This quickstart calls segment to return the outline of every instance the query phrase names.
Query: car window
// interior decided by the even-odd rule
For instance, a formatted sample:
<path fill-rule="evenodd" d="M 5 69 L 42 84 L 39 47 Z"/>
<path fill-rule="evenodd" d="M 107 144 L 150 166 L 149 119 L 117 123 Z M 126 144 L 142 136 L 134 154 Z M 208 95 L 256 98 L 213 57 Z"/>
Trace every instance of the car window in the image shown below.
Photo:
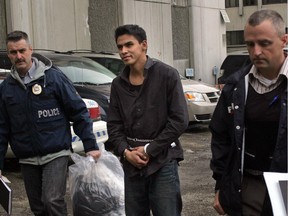
<path fill-rule="evenodd" d="M 92 61 L 91 62 L 79 61 L 76 60 L 72 61 L 63 61 L 56 59 L 52 59 L 53 64 L 60 68 L 73 83 L 82 83 L 99 85 L 103 84 L 107 84 L 111 83 L 115 76 L 113 73 L 104 67 Z"/>
<path fill-rule="evenodd" d="M 110 70 L 115 74 L 117 75 L 124 69 L 125 65 L 121 59 L 110 58 L 106 57 L 87 57 L 99 63 L 104 66 Z"/>
<path fill-rule="evenodd" d="M 248 54 L 246 55 L 228 55 L 223 62 L 220 68 L 222 72 L 222 77 L 221 75 L 218 79 L 218 84 L 223 84 L 227 81 L 225 81 L 229 76 L 243 67 L 251 63 L 251 61 Z"/>
<path fill-rule="evenodd" d="M 0 69 L 10 69 L 12 65 L 6 53 L 6 51 L 4 54 L 4 52 L 0 54 Z"/>
<path fill-rule="evenodd" d="M 248 55 L 229 55 L 231 56 L 227 56 L 227 57 L 223 62 L 221 66 L 221 69 L 225 71 L 227 74 L 232 73 L 244 66 L 250 63 L 250 60 Z"/>

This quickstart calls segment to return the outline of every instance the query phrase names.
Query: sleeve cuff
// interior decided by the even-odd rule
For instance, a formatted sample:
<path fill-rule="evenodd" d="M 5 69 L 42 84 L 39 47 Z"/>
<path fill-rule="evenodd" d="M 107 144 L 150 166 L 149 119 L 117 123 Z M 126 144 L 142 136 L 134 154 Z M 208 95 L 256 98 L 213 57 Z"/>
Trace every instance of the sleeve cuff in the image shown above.
<path fill-rule="evenodd" d="M 147 148 L 150 144 L 150 143 L 146 143 L 148 144 L 145 144 L 144 149 L 145 154 L 149 155 L 148 154 L 147 152 Z"/>

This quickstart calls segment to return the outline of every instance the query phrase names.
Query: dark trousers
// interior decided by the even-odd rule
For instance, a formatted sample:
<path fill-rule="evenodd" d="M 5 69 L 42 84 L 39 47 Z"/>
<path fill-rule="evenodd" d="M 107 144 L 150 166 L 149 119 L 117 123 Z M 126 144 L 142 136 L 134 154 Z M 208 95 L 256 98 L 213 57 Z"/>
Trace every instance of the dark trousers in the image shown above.
<path fill-rule="evenodd" d="M 273 216 L 271 204 L 268 193 L 264 178 L 261 174 L 261 176 L 254 176 L 250 174 L 244 174 L 243 178 L 242 187 L 242 215 L 245 216 Z"/>
<path fill-rule="evenodd" d="M 175 159 L 167 164 L 155 173 L 148 177 L 144 177 L 138 176 L 129 178 L 125 176 L 125 208 L 126 216 L 150 216 L 150 209 L 154 216 L 180 216 L 182 208 L 182 201 L 180 191 L 180 185 L 178 171 L 178 165 Z"/>
<path fill-rule="evenodd" d="M 21 164 L 21 170 L 24 180 L 25 187 L 29 202 L 31 210 L 36 216 L 63 216 L 67 215 L 67 210 L 66 203 L 64 198 L 66 191 L 67 168 L 68 166 L 68 157 L 60 157 L 44 165 L 35 165 Z"/>

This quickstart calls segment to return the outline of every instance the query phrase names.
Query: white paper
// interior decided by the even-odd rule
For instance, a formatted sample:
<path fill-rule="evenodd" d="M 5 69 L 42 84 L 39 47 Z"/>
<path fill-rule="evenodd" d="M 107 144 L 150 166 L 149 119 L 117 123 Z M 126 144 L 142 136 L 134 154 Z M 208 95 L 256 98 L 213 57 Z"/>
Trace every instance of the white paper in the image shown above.
<path fill-rule="evenodd" d="M 0 201 L 0 206 L 1 204 L 3 208 L 7 211 L 8 215 L 10 215 L 12 210 L 12 192 L 8 185 L 4 182 L 3 178 L 0 178 L 0 188 L 1 192 Z"/>
<path fill-rule="evenodd" d="M 288 173 L 282 173 L 268 172 L 264 172 L 264 176 L 267 187 L 271 202 L 273 211 L 273 214 L 279 216 L 287 216 L 287 213 L 284 204 L 283 200 L 279 183 L 279 180 L 288 180 Z"/>
<path fill-rule="evenodd" d="M 2 179 L 5 183 L 11 183 L 8 179 L 8 178 L 2 175 L 1 177 Z"/>

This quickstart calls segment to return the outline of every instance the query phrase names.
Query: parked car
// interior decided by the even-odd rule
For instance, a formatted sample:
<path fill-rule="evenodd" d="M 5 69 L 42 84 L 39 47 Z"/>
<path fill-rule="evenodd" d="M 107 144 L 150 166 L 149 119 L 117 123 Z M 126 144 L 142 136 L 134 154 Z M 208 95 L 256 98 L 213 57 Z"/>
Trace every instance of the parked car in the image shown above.
<path fill-rule="evenodd" d="M 249 65 L 251 62 L 248 51 L 244 50 L 246 51 L 237 51 L 229 53 L 228 54 L 222 63 L 220 69 L 220 75 L 221 75 L 218 79 L 218 86 L 221 90 L 222 89 L 226 81 L 226 80 L 229 76 L 243 67 Z M 284 47 L 283 50 L 288 56 L 288 47 Z"/>
<path fill-rule="evenodd" d="M 183 88 L 187 104 L 189 117 L 189 124 L 192 125 L 198 123 L 206 123 L 210 121 L 211 119 L 219 98 L 220 94 L 220 93 L 219 89 L 217 89 L 205 83 L 189 79 L 186 78 L 180 75 Z"/>
<path fill-rule="evenodd" d="M 116 76 L 116 75 L 106 68 L 98 63 L 90 59 L 78 56 L 74 56 L 60 53 L 55 51 L 39 50 L 34 50 L 33 56 L 42 55 L 48 57 L 53 63 L 53 65 L 57 67 L 63 71 L 66 75 L 73 83 L 80 96 L 83 98 L 91 99 L 96 101 L 100 107 L 101 119 L 105 121 L 107 120 L 107 113 L 109 105 L 110 93 L 110 89 L 112 81 Z M 0 51 L 0 68 L 9 69 L 11 68 L 11 64 L 9 59 L 8 59 L 6 51 L 2 50 L 4 51 Z"/>
<path fill-rule="evenodd" d="M 248 51 L 237 51 L 228 54 L 222 63 L 220 68 L 220 72 L 221 76 L 218 79 L 218 84 L 225 84 L 226 80 L 230 75 L 238 70 L 243 67 L 251 63 L 251 60 L 250 60 Z"/>
<path fill-rule="evenodd" d="M 71 50 L 66 52 L 69 54 L 89 58 L 99 63 L 107 68 L 111 71 L 116 75 L 120 75 L 119 74 L 123 69 L 125 66 L 118 53 L 107 52 L 101 51 L 102 52 L 98 52 L 91 50 Z"/>

